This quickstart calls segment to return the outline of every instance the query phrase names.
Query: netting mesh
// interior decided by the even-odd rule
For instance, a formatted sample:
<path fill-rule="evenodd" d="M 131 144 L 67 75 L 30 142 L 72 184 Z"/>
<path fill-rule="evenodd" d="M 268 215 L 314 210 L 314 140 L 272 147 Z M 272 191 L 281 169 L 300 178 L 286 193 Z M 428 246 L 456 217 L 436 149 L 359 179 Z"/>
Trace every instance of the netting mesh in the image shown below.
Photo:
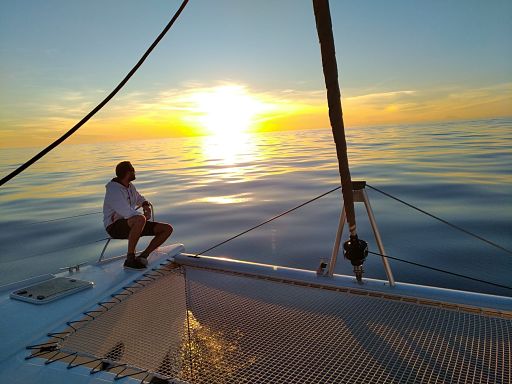
<path fill-rule="evenodd" d="M 512 320 L 508 319 L 346 293 L 305 287 L 187 267 L 167 272 L 161 277 L 74 332 L 61 343 L 62 350 L 106 359 L 193 383 L 468 383 L 508 383 L 511 379 L 511 340 Z"/>
<path fill-rule="evenodd" d="M 184 336 L 186 329 L 186 313 L 185 286 L 182 274 L 177 269 L 166 274 L 108 310 L 94 320 L 86 323 L 62 342 L 61 348 L 62 352 L 78 352 L 84 356 L 99 357 L 114 363 L 122 363 L 146 369 L 152 372 L 161 372 L 168 376 L 177 376 L 181 369 L 181 349 L 184 344 Z"/>

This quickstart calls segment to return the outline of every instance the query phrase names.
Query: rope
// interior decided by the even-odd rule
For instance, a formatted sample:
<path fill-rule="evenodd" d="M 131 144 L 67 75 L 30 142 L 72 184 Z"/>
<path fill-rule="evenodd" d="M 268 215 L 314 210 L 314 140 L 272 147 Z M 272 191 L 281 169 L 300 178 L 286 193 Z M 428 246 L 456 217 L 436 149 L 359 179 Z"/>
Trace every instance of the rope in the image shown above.
<path fill-rule="evenodd" d="M 368 253 L 374 255 L 383 257 L 398 261 L 416 266 L 447 274 L 483 283 L 491 285 L 498 287 L 512 290 L 512 287 L 476 278 L 456 273 L 441 269 L 410 261 L 386 255 L 371 251 L 368 251 Z"/>
<path fill-rule="evenodd" d="M 109 239 L 109 237 L 105 237 L 107 238 L 104 238 L 88 242 L 86 242 L 71 246 L 57 249 L 40 253 L 27 256 L 27 258 L 33 258 L 53 253 L 66 250 L 82 247 L 83 246 L 92 244 L 104 241 Z"/>
<path fill-rule="evenodd" d="M 140 67 L 149 55 L 169 30 L 177 19 L 187 4 L 189 0 L 184 0 L 179 8 L 166 26 L 147 50 L 135 65 L 124 78 L 105 99 L 101 102 L 90 112 L 72 128 L 58 139 L 44 149 L 32 158 L 23 164 L 6 176 L 0 180 L 0 186 L 6 183 L 22 172 L 64 141 L 74 133 L 108 103 L 124 86 Z"/>
<path fill-rule="evenodd" d="M 367 184 L 368 187 L 382 194 L 403 204 L 430 217 L 435 219 L 451 227 L 475 238 L 486 243 L 507 253 L 512 254 L 512 250 L 510 250 L 502 246 L 487 239 L 472 232 L 449 222 L 424 210 L 419 208 L 396 197 L 377 188 Z"/>
<path fill-rule="evenodd" d="M 194 255 L 193 257 L 197 257 L 224 244 L 241 236 L 272 221 L 304 206 L 329 194 L 341 188 L 341 185 L 303 203 L 277 215 L 263 222 L 233 236 L 213 246 Z M 498 287 L 512 290 L 512 287 L 476 278 L 441 269 L 418 263 L 370 251 L 368 252 L 371 254 L 376 255 L 416 266 L 451 275 L 491 285 Z M 435 218 L 436 217 L 421 210 L 419 210 Z M 440 219 L 442 221 L 450 225 L 452 225 L 444 220 Z M 414 207 L 407 203 L 402 202 L 409 206 Z M 369 187 L 375 190 L 377 189 L 373 187 Z"/>
<path fill-rule="evenodd" d="M 38 224 L 42 224 L 52 222 L 64 220 L 91 215 L 99 214 L 103 212 L 101 211 L 97 211 L 95 212 L 87 213 L 70 216 L 62 217 L 51 219 L 41 221 L 37 221 L 26 223 L 22 223 L 18 225 L 14 224 L 14 227 L 21 227 L 30 226 Z"/>
<path fill-rule="evenodd" d="M 277 215 L 265 221 L 239 233 L 196 254 L 192 257 L 197 257 L 220 246 L 241 236 L 283 216 L 315 201 L 341 188 L 341 185 L 330 190 L 300 204 Z M 512 290 L 512 287 L 460 274 L 418 263 L 386 255 L 371 251 L 368 253 L 376 255 L 416 266 L 451 275 L 491 285 L 498 287 Z M 389 194 L 374 187 L 367 184 L 369 188 L 381 193 L 410 207 L 423 213 L 448 225 L 507 252 L 512 253 L 512 252 L 503 247 L 462 228 L 450 223 L 449 222 L 412 205 Z M 52 253 L 59 251 L 71 249 L 107 240 L 109 237 L 72 246 L 29 256 L 30 257 L 36 257 Z M 66 217 L 39 222 L 30 224 L 36 224 L 66 219 L 76 217 L 101 213 L 100 211 L 91 213 Z"/>
<path fill-rule="evenodd" d="M 22 227 L 34 225 L 38 224 L 42 224 L 52 222 L 64 220 L 86 216 L 99 214 L 104 213 L 101 211 L 97 211 L 93 212 L 75 215 L 51 219 L 40 221 L 31 222 L 27 223 L 23 223 L 19 225 L 15 225 L 15 227 Z M 150 203 L 151 208 L 152 212 L 152 221 L 155 221 L 155 213 L 154 206 Z"/>
<path fill-rule="evenodd" d="M 194 255 L 193 257 L 197 257 L 226 243 L 247 233 L 266 224 L 302 207 L 329 194 L 341 188 L 341 185 L 328 191 L 299 205 L 292 208 L 273 217 L 238 234 L 232 237 Z"/>

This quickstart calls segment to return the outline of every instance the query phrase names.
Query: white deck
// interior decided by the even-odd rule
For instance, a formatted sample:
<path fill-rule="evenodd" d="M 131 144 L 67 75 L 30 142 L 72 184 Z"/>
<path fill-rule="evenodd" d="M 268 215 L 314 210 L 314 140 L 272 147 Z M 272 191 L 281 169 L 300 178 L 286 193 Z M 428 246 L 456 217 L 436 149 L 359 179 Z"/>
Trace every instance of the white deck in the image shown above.
<path fill-rule="evenodd" d="M 350 276 L 319 277 L 314 272 L 276 266 L 209 257 L 192 258 L 183 253 L 183 245 L 162 247 L 159 254 L 150 257 L 150 267 L 156 268 L 171 256 L 181 267 L 173 279 L 164 278 L 147 288 L 138 288 L 137 292 L 107 313 L 111 318 L 102 315 L 89 323 L 100 330 L 87 334 L 91 329 L 80 328 L 63 342 L 63 350 L 80 352 L 83 356 L 105 356 L 103 349 L 112 347 L 109 339 L 124 337 L 124 358 L 131 366 L 155 372 L 155 362 L 143 361 L 148 355 L 140 346 L 146 346 L 157 362 L 168 361 L 169 351 L 184 351 L 177 341 L 184 336 L 182 327 L 155 322 L 155 329 L 143 329 L 141 340 L 132 340 L 129 335 L 148 322 L 152 322 L 159 311 L 171 324 L 183 324 L 183 319 L 191 316 L 197 327 L 187 336 L 200 345 L 205 328 L 210 330 L 214 341 L 223 335 L 229 347 L 218 356 L 206 353 L 207 358 L 214 358 L 213 366 L 201 356 L 202 368 L 191 376 L 185 370 L 168 366 L 168 375 L 176 373 L 180 379 L 200 383 L 212 383 L 211 367 L 216 368 L 215 381 L 220 379 L 235 383 L 239 379 L 243 382 L 267 375 L 260 350 L 279 348 L 279 358 L 271 363 L 274 377 L 287 382 L 301 382 L 302 375 L 292 366 L 297 360 L 291 356 L 298 348 L 287 349 L 292 341 L 287 335 L 296 334 L 303 351 L 300 357 L 321 367 L 324 354 L 337 363 L 329 366 L 330 382 L 338 382 L 337 375 L 346 368 L 348 351 L 342 352 L 340 341 L 352 340 L 354 348 L 361 348 L 380 368 L 374 371 L 377 382 L 396 382 L 397 377 L 428 375 L 429 359 L 425 359 L 420 372 L 410 368 L 404 356 L 403 369 L 396 373 L 385 365 L 394 364 L 396 354 L 411 348 L 410 342 L 402 337 L 410 331 L 434 335 L 463 357 L 462 366 L 444 369 L 443 375 L 459 374 L 462 379 L 468 361 L 481 361 L 483 351 L 472 347 L 463 352 L 457 345 L 458 337 L 467 338 L 462 322 L 474 329 L 469 333 L 479 342 L 489 337 L 500 345 L 498 355 L 510 347 L 510 324 L 512 320 L 512 298 L 404 284 L 392 288 L 384 281 L 368 279 L 361 286 Z M 148 271 L 125 271 L 121 259 L 104 264 L 84 266 L 74 277 L 95 282 L 95 287 L 43 305 L 37 305 L 10 299 L 8 293 L 22 286 L 3 287 L 0 298 L 2 341 L 0 348 L 0 383 L 98 383 L 113 382 L 114 375 L 108 371 L 90 375 L 90 367 L 79 367 L 67 370 L 65 361 L 45 365 L 45 358 L 24 359 L 31 353 L 24 347 L 48 341 L 47 333 L 64 331 L 67 322 L 84 319 L 83 312 L 98 308 L 97 303 L 108 299 Z M 336 325 L 330 332 L 341 337 L 336 343 L 325 337 L 326 328 L 310 329 L 316 336 L 310 340 L 302 331 L 319 320 Z M 280 315 L 289 320 L 271 327 L 270 332 L 283 333 L 283 337 L 266 339 L 268 324 Z M 486 324 L 486 318 L 503 329 L 487 337 L 488 329 L 480 335 L 479 324 Z M 492 367 L 485 367 L 474 382 L 483 382 L 494 374 Z M 367 337 L 378 337 L 372 343 L 365 342 L 369 328 L 376 333 Z M 140 376 L 136 380 L 129 377 L 116 381 L 122 383 L 140 382 Z M 501 356 L 483 354 L 491 363 Z M 361 317 L 349 308 L 362 308 Z M 442 329 L 434 329 L 437 322 L 443 323 Z M 371 318 L 373 329 L 364 321 Z M 160 289 L 159 294 L 150 293 L 151 289 Z M 269 317 L 266 321 L 255 321 L 263 316 Z M 134 313 L 141 317 L 134 324 Z M 374 311 L 376 302 L 382 313 Z M 388 328 L 384 312 L 391 321 Z M 309 377 L 309 382 L 324 383 Z M 388 333 L 394 337 L 383 342 Z M 249 337 L 246 345 L 241 335 Z M 97 337 L 96 342 L 90 338 L 91 333 Z M 407 316 L 415 319 L 412 325 Z M 69 271 L 58 275 L 69 276 Z M 158 305 L 162 310 L 152 311 Z M 100 323 L 109 324 L 109 329 Z M 250 349 L 258 346 L 258 351 Z"/>
<path fill-rule="evenodd" d="M 11 299 L 9 295 L 12 291 L 31 284 L 26 281 L 1 287 L 0 296 L 0 327 L 1 331 L 0 356 L 0 383 L 52 383 L 56 384 L 65 383 L 103 383 L 112 381 L 112 375 L 101 372 L 93 376 L 89 375 L 90 368 L 78 368 L 68 371 L 65 364 L 57 364 L 45 365 L 43 359 L 33 359 L 26 361 L 25 357 L 29 355 L 26 346 L 45 342 L 48 338 L 47 333 L 60 331 L 64 329 L 67 321 L 77 320 L 83 317 L 83 312 L 96 308 L 98 302 L 107 300 L 113 292 L 118 291 L 149 270 L 138 271 L 126 270 L 122 267 L 124 260 L 120 259 L 107 263 L 81 266 L 80 271 L 72 274 L 68 272 L 59 273 L 55 276 L 72 276 L 77 278 L 94 282 L 94 287 L 46 304 L 38 305 Z M 149 260 L 149 268 L 158 266 L 161 262 L 185 250 L 181 243 L 160 248 L 159 253 L 153 253 Z M 117 382 L 140 382 L 128 378 Z M 46 275 L 41 278 L 50 276 Z"/>

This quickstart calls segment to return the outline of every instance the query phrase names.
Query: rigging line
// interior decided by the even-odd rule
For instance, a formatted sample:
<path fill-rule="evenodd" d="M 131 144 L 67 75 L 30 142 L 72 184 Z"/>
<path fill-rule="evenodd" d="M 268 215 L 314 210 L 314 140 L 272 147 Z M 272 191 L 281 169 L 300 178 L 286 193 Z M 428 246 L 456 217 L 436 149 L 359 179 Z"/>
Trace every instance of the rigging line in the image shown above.
<path fill-rule="evenodd" d="M 302 207 L 329 194 L 341 188 L 341 186 L 338 186 L 324 193 L 301 204 L 292 208 L 273 217 L 240 233 L 232 237 L 194 255 L 193 257 L 197 257 L 226 243 L 247 233 L 266 224 Z"/>
<path fill-rule="evenodd" d="M 57 252 L 71 249 L 78 248 L 83 246 L 92 244 L 107 240 L 109 239 L 109 237 L 105 237 L 107 238 L 104 238 L 88 242 L 82 243 L 75 245 L 67 247 L 57 249 L 43 252 L 42 253 L 30 255 L 25 258 L 30 258 L 37 257 Z"/>
<path fill-rule="evenodd" d="M 6 183 L 22 172 L 64 141 L 74 133 L 100 110 L 118 93 L 135 73 L 143 63 L 156 46 L 162 39 L 172 26 L 179 16 L 187 4 L 189 0 L 184 0 L 181 5 L 172 18 L 155 40 L 135 65 L 123 79 L 105 99 L 101 102 L 71 129 L 40 152 L 32 158 L 4 177 L 0 181 L 0 186 Z"/>
<path fill-rule="evenodd" d="M 368 184 L 365 184 L 370 188 L 384 195 L 401 203 L 405 205 L 437 220 L 451 227 L 460 231 L 477 239 L 497 248 L 512 255 L 512 251 L 496 243 L 474 233 L 461 227 L 451 223 L 422 209 L 419 208 L 396 197 L 390 194 Z"/>
<path fill-rule="evenodd" d="M 63 217 L 51 219 L 47 220 L 24 223 L 19 225 L 21 227 L 29 226 L 33 225 L 46 223 L 58 221 L 63 220 L 80 217 L 91 215 L 99 214 L 103 212 L 101 211 L 97 211 L 95 212 L 87 213 L 70 216 Z M 18 227 L 18 225 L 13 225 L 15 226 L 13 227 Z"/>
<path fill-rule="evenodd" d="M 416 266 L 421 267 L 439 272 L 475 281 L 491 285 L 498 287 L 512 290 L 511 286 L 502 285 L 497 283 L 491 282 L 484 280 L 468 276 L 445 270 L 418 263 L 398 258 L 371 251 L 368 251 L 368 253 L 378 256 L 385 257 L 394 260 L 402 262 Z"/>
<path fill-rule="evenodd" d="M 63 220 L 80 217 L 91 215 L 94 215 L 103 213 L 103 211 L 97 211 L 93 212 L 75 215 L 63 217 L 40 221 L 33 222 L 24 224 L 19 225 L 21 226 L 28 226 L 38 224 L 53 222 Z M 150 202 L 150 206 L 152 207 L 151 214 L 152 212 L 152 221 L 155 221 L 154 209 L 152 204 Z M 140 207 L 135 208 L 140 210 Z"/>

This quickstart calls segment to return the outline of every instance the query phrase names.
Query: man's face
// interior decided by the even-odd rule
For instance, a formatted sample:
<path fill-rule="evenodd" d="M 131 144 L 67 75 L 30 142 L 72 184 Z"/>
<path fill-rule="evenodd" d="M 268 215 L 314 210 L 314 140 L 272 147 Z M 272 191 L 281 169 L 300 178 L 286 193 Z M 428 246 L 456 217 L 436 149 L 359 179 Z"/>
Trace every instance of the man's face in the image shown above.
<path fill-rule="evenodd" d="M 131 166 L 128 172 L 128 179 L 130 182 L 136 179 L 135 173 L 135 169 Z"/>

